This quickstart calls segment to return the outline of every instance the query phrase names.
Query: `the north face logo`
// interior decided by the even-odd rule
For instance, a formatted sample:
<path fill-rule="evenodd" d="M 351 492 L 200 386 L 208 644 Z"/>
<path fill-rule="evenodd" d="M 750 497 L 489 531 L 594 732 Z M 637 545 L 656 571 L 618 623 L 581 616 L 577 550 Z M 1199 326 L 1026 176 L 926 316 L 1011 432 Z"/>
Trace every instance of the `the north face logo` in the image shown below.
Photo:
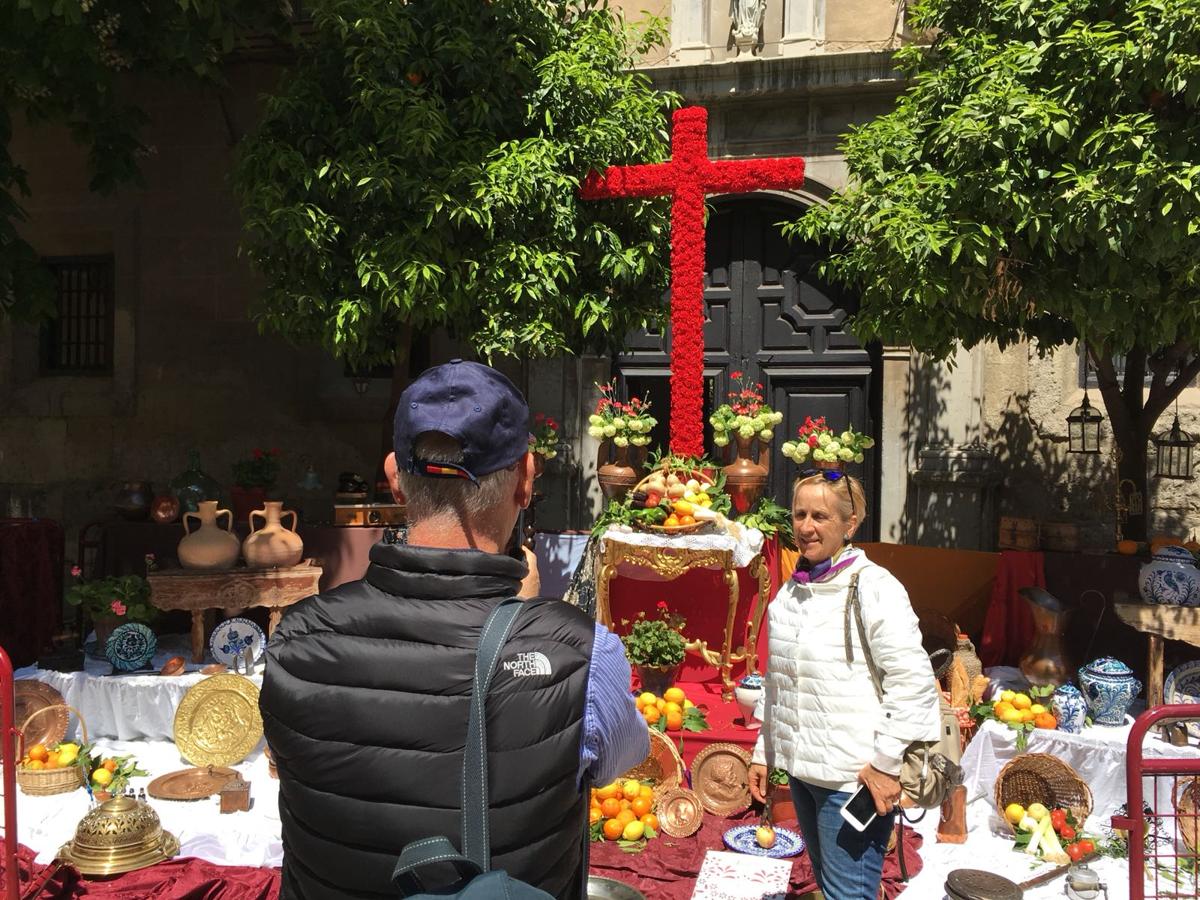
<path fill-rule="evenodd" d="M 516 657 L 504 660 L 502 665 L 504 670 L 509 672 L 515 677 L 535 676 L 552 674 L 552 668 L 548 657 L 541 652 L 520 653 Z"/>

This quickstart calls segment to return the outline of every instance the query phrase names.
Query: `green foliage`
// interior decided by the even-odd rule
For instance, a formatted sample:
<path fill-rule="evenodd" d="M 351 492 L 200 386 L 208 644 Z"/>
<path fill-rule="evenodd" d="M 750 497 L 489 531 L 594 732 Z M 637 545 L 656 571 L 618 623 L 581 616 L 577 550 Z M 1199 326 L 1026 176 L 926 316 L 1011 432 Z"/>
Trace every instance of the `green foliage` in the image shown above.
<path fill-rule="evenodd" d="M 622 639 L 627 657 L 632 664 L 650 666 L 673 666 L 683 662 L 686 650 L 685 641 L 681 633 L 685 620 L 677 614 L 670 613 L 664 602 L 659 601 L 660 616 L 656 619 L 648 619 L 643 610 L 633 622 L 629 632 Z M 628 624 L 628 620 L 621 623 Z"/>
<path fill-rule="evenodd" d="M 279 8 L 253 0 L 20 0 L 4 4 L 0 17 L 0 315 L 31 322 L 53 313 L 53 286 L 34 249 L 18 236 L 18 226 L 27 218 L 19 199 L 30 195 L 27 173 L 8 152 L 16 117 L 23 116 L 30 124 L 61 124 L 67 126 L 73 138 L 87 148 L 93 190 L 104 192 L 138 179 L 138 159 L 148 151 L 138 132 L 149 120 L 145 112 L 128 101 L 130 75 L 156 78 L 190 76 L 216 82 L 222 57 L 234 48 L 238 35 L 247 30 L 283 32 L 284 23 Z"/>
<path fill-rule="evenodd" d="M 768 778 L 769 783 L 773 785 L 788 785 L 790 781 L 789 775 L 785 769 L 777 768 L 769 770 Z"/>
<path fill-rule="evenodd" d="M 245 218 L 244 250 L 263 278 L 264 290 L 253 314 L 261 329 L 322 346 L 357 366 L 391 359 L 404 326 L 421 331 L 444 325 L 482 354 L 549 354 L 588 347 L 608 349 L 631 329 L 661 315 L 668 201 L 584 202 L 577 193 L 585 173 L 615 163 L 660 161 L 667 156 L 666 112 L 677 102 L 630 69 L 637 55 L 665 39 L 663 23 L 652 19 L 642 33 L 631 32 L 600 0 L 443 0 L 437 3 L 396 3 L 391 0 L 321 0 L 313 6 L 314 36 L 301 62 L 266 104 L 263 122 L 241 149 L 234 180 Z"/>
<path fill-rule="evenodd" d="M 100 579 L 78 582 L 68 590 L 66 599 L 70 605 L 81 606 L 86 614 L 93 620 L 100 618 L 118 618 L 123 621 L 152 622 L 157 615 L 157 610 L 150 602 L 150 587 L 146 579 L 136 575 L 111 576 Z"/>
<path fill-rule="evenodd" d="M 795 543 L 790 510 L 776 503 L 769 497 L 763 497 L 752 510 L 737 520 L 744 526 L 758 529 L 767 538 L 778 535 L 782 545 L 795 550 Z"/>

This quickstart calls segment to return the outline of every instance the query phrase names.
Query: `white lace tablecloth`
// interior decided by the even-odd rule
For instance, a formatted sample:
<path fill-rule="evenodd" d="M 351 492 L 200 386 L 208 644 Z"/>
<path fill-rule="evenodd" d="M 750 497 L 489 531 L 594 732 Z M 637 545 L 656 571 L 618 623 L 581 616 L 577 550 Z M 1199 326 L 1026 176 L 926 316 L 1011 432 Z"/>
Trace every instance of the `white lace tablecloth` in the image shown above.
<path fill-rule="evenodd" d="M 675 549 L 732 551 L 734 568 L 745 568 L 762 550 L 764 539 L 762 533 L 756 529 L 743 527 L 735 522 L 726 522 L 724 529 L 706 533 L 675 535 L 639 531 L 623 532 L 612 526 L 602 535 L 602 542 L 611 540 L 635 546 Z M 620 575 L 643 580 L 657 580 L 661 578 L 651 570 L 636 566 L 622 564 L 619 568 Z"/>
<path fill-rule="evenodd" d="M 60 692 L 67 703 L 84 713 L 90 739 L 105 738 L 127 741 L 144 739 L 153 741 L 172 740 L 175 710 L 186 691 L 204 678 L 197 670 L 204 665 L 188 663 L 184 675 L 165 677 L 154 674 L 113 675 L 109 662 L 88 657 L 83 672 L 59 672 L 31 666 L 15 671 L 16 679 L 32 678 L 45 682 Z M 178 656 L 190 661 L 190 643 L 187 635 L 160 636 L 159 648 L 152 663 L 156 671 L 171 657 Z M 78 736 L 75 717 L 71 716 L 70 737 Z M 250 677 L 261 688 L 261 661 L 258 674 Z"/>
<path fill-rule="evenodd" d="M 280 866 L 283 856 L 278 805 L 278 781 L 269 777 L 262 741 L 243 763 L 233 766 L 251 783 L 251 810 L 221 815 L 217 796 L 195 801 L 172 801 L 148 799 L 164 827 L 181 841 L 181 856 L 193 856 L 221 865 Z M 19 841 L 36 851 L 38 863 L 50 863 L 61 846 L 73 837 L 76 826 L 90 807 L 88 794 L 81 788 L 69 793 L 47 796 L 29 796 L 18 789 L 17 816 Z M 97 741 L 102 753 L 133 754 L 149 776 L 130 779 L 133 789 L 145 787 L 155 777 L 191 766 L 179 756 L 176 746 L 168 741 L 141 742 Z"/>

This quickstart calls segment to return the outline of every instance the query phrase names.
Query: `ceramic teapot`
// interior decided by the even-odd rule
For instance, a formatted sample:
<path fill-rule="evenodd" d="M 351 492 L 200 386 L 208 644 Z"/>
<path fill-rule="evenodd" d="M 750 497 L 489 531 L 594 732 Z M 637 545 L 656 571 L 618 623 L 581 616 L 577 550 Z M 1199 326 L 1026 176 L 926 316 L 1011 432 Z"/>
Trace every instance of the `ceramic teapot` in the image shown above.
<path fill-rule="evenodd" d="M 1141 691 L 1142 685 L 1127 665 L 1112 657 L 1102 657 L 1080 669 L 1078 675 L 1079 684 L 1094 724 L 1109 726 L 1124 725 L 1127 709 Z"/>
<path fill-rule="evenodd" d="M 1189 607 L 1200 606 L 1200 571 L 1191 552 L 1182 546 L 1167 545 L 1162 547 L 1154 554 L 1152 559 L 1140 568 L 1138 581 L 1140 594 L 1144 602 L 1151 604 L 1184 606 Z"/>

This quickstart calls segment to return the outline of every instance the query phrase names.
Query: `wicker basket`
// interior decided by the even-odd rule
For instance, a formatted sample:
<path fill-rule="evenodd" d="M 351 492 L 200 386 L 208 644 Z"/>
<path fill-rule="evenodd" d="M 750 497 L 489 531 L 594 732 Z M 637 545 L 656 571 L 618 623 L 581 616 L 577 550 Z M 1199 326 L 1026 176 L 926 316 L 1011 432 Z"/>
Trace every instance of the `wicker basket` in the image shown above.
<path fill-rule="evenodd" d="M 650 748 L 647 757 L 639 764 L 626 772 L 621 778 L 653 782 L 656 803 L 665 792 L 678 788 L 683 781 L 684 765 L 678 750 L 672 740 L 657 729 L 648 727 L 650 739 Z"/>
<path fill-rule="evenodd" d="M 72 791 L 85 785 L 86 776 L 82 767 L 78 765 L 52 769 L 31 769 L 18 764 L 16 770 L 17 784 L 24 793 L 36 796 L 45 796 Z M 24 730 L 36 716 L 50 710 L 64 708 L 75 714 L 79 722 L 84 744 L 88 744 L 88 734 L 85 720 L 76 708 L 64 704 L 44 707 L 31 714 L 21 726 L 17 758 L 22 758 L 25 753 Z"/>
<path fill-rule="evenodd" d="M 686 525 L 669 526 L 659 525 L 636 526 L 641 530 L 662 534 L 673 535 L 694 533 L 709 526 L 711 522 L 706 520 L 702 520 Z M 700 471 L 693 471 L 688 473 L 689 477 L 693 477 L 706 488 L 714 485 L 714 480 L 706 474 Z M 631 492 L 645 490 L 647 483 L 660 472 L 655 471 L 644 477 L 632 488 Z"/>
<path fill-rule="evenodd" d="M 1200 777 L 1191 777 L 1178 782 L 1174 794 L 1174 801 L 1178 833 L 1189 853 L 1196 854 L 1198 845 L 1200 845 Z"/>
<path fill-rule="evenodd" d="M 1049 809 L 1060 808 L 1068 810 L 1082 826 L 1090 814 L 1093 802 L 1091 790 L 1070 765 L 1051 755 L 1040 753 L 1024 753 L 1009 761 L 998 774 L 994 789 L 995 806 L 1000 818 L 1011 831 L 1016 829 L 1003 813 L 1012 802 L 1026 807 L 1035 802 L 1040 802 Z"/>

